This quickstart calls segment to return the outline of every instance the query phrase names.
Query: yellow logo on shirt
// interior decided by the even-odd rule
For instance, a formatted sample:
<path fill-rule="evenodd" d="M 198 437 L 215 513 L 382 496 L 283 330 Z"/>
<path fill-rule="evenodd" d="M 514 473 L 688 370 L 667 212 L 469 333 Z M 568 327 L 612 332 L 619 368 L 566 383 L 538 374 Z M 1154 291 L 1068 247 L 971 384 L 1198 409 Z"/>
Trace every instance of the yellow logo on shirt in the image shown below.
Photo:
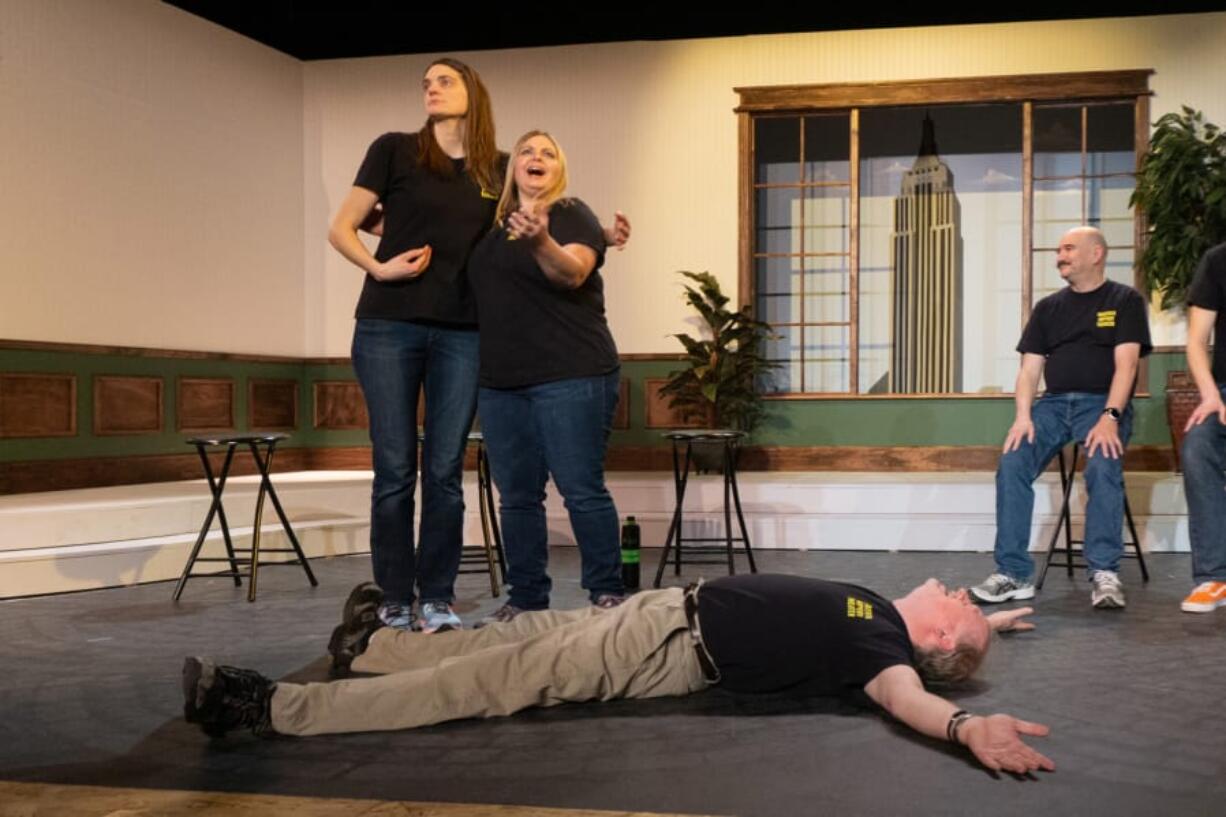
<path fill-rule="evenodd" d="M 873 618 L 873 611 L 872 604 L 848 595 L 847 600 L 847 614 L 848 618 L 856 618 L 870 620 Z"/>
<path fill-rule="evenodd" d="M 1114 328 L 1116 324 L 1116 310 L 1098 311 L 1096 316 L 1097 320 L 1096 324 L 1097 328 Z"/>

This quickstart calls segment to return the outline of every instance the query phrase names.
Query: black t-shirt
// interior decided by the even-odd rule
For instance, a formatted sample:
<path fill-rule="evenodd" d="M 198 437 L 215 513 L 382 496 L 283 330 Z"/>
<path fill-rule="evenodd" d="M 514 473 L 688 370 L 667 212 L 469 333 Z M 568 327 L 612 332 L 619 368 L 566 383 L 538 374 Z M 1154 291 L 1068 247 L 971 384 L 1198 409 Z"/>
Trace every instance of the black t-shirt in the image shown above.
<path fill-rule="evenodd" d="M 1018 352 L 1042 355 L 1046 358 L 1044 370 L 1047 393 L 1083 392 L 1104 394 L 1109 392 L 1114 370 L 1114 346 L 1135 341 L 1141 345 L 1140 356 L 1147 356 L 1152 349 L 1144 299 L 1131 287 L 1107 279 L 1103 284 L 1091 292 L 1079 293 L 1067 287 L 1044 298 L 1036 304 L 1017 347 Z"/>
<path fill-rule="evenodd" d="M 1215 380 L 1219 385 L 1226 384 L 1226 349 L 1221 340 L 1226 337 L 1226 243 L 1211 248 L 1201 260 L 1187 295 L 1187 304 L 1216 312 L 1214 331 L 1214 351 L 1212 371 Z"/>
<path fill-rule="evenodd" d="M 898 664 L 914 666 L 915 656 L 905 623 L 892 603 L 868 589 L 849 584 L 789 575 L 751 574 L 719 578 L 703 584 L 698 593 L 700 624 L 704 642 L 722 677 L 720 686 L 738 692 L 790 691 L 805 694 L 838 695 L 855 693 L 884 670 Z"/>
<path fill-rule="evenodd" d="M 367 275 L 356 311 L 356 317 L 402 320 L 470 327 L 476 323 L 475 307 L 469 292 L 465 267 L 468 255 L 492 222 L 499 191 L 483 191 L 464 167 L 464 160 L 455 160 L 455 175 L 442 179 L 417 165 L 418 139 L 416 134 L 386 133 L 372 143 L 353 183 L 377 194 L 384 207 L 383 235 L 374 256 L 381 262 L 410 249 L 428 245 L 433 249 L 430 264 L 419 277 L 382 283 Z"/>
<path fill-rule="evenodd" d="M 589 208 L 579 199 L 565 199 L 554 203 L 549 212 L 549 233 L 561 245 L 580 243 L 597 252 L 596 267 L 581 286 L 573 290 L 551 282 L 536 262 L 525 241 L 510 240 L 504 227 L 495 227 L 474 249 L 469 262 L 469 276 L 480 322 L 480 385 L 491 388 L 515 388 L 571 378 L 597 376 L 614 371 L 619 365 L 618 354 L 605 317 L 602 279 L 599 273 L 606 247 L 601 224 Z"/>

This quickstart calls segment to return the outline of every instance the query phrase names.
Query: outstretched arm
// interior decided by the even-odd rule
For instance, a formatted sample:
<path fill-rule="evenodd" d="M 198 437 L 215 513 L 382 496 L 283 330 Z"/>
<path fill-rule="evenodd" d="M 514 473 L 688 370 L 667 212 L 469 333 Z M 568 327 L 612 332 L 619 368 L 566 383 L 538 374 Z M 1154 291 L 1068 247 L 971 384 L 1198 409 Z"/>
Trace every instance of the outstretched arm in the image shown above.
<path fill-rule="evenodd" d="M 968 747 L 982 765 L 990 769 L 1024 773 L 1042 769 L 1055 770 L 1054 762 L 1022 742 L 1021 735 L 1043 736 L 1049 732 L 1048 727 L 1014 718 L 1008 715 L 974 716 L 961 722 L 950 736 L 947 732 L 952 718 L 959 710 L 954 704 L 925 690 L 921 680 L 913 668 L 901 664 L 887 668 L 865 685 L 865 693 L 894 717 L 920 733 L 943 740 L 950 738 Z"/>

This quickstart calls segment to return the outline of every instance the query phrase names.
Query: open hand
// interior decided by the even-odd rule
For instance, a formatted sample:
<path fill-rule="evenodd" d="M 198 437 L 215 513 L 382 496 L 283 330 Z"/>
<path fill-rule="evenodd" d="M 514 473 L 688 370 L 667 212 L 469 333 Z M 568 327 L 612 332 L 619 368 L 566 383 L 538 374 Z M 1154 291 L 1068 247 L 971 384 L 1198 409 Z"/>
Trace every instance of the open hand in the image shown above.
<path fill-rule="evenodd" d="M 1022 720 L 1003 714 L 970 718 L 959 730 L 958 737 L 971 751 L 982 765 L 995 771 L 1005 771 L 1022 774 L 1042 769 L 1054 772 L 1054 762 L 1022 741 L 1020 735 L 1045 736 L 1050 732 L 1047 726 Z"/>

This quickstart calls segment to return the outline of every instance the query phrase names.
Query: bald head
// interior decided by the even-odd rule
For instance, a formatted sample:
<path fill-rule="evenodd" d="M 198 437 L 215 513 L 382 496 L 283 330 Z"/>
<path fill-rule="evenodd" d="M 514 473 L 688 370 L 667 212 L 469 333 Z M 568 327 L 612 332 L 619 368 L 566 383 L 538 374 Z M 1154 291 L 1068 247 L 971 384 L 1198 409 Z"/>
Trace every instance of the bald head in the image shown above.
<path fill-rule="evenodd" d="M 1064 234 L 1057 249 L 1057 265 L 1059 273 L 1075 291 L 1087 291 L 1097 288 L 1105 278 L 1105 264 L 1108 252 L 1107 243 L 1100 229 L 1090 226 L 1082 226 L 1070 230 Z"/>

